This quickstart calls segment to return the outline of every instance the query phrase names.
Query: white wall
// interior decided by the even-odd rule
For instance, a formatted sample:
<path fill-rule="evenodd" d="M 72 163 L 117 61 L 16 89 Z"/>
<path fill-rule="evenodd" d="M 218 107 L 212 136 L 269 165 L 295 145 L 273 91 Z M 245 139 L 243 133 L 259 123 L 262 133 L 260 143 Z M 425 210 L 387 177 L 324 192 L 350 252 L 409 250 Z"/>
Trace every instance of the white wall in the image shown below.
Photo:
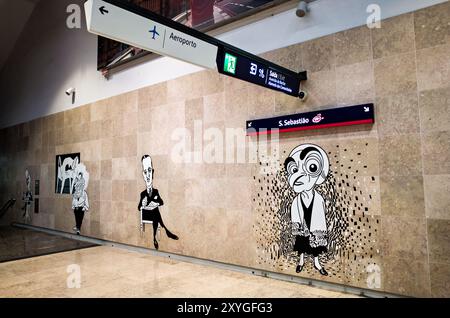
<path fill-rule="evenodd" d="M 42 0 L 35 8 L 16 45 L 14 52 L 0 74 L 0 98 L 3 110 L 0 120 L 0 127 L 5 127 L 75 107 L 129 91 L 201 70 L 201 68 L 168 58 L 163 57 L 140 64 L 118 73 L 107 81 L 96 69 L 97 49 L 97 38 L 86 31 L 84 19 L 82 30 L 68 29 L 66 25 L 66 8 L 68 4 L 75 3 L 83 4 L 83 0 Z M 365 24 L 368 14 L 366 10 L 368 5 L 375 2 L 381 6 L 382 19 L 447 1 L 443 0 L 318 0 L 310 4 L 310 14 L 302 19 L 297 18 L 293 9 L 221 35 L 219 39 L 256 54 L 297 43 Z M 72 105 L 71 100 L 64 92 L 69 86 L 77 89 L 76 103 Z"/>

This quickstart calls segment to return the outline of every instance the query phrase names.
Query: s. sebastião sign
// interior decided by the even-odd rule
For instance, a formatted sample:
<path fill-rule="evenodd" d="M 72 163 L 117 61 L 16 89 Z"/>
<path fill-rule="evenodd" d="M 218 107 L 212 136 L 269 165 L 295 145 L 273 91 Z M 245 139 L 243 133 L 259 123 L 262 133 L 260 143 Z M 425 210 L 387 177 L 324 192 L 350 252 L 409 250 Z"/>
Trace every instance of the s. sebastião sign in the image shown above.
<path fill-rule="evenodd" d="M 306 130 L 320 129 L 332 127 L 345 126 L 363 124 L 370 124 L 374 123 L 374 104 L 363 104 L 361 105 L 336 108 L 296 114 L 248 121 L 246 127 L 248 135 L 271 134 L 275 129 L 279 132 L 286 132 Z"/>

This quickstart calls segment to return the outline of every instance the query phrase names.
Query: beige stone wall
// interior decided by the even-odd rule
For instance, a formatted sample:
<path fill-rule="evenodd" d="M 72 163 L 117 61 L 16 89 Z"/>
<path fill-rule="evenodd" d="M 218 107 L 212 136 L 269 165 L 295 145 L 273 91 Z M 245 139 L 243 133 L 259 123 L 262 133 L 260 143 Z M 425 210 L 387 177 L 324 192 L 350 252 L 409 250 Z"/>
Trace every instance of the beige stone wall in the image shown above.
<path fill-rule="evenodd" d="M 165 223 L 181 237 L 179 241 L 168 240 L 162 232 L 160 250 L 241 265 L 295 274 L 294 267 L 283 261 L 261 262 L 262 246 L 270 244 L 263 230 L 276 213 L 276 202 L 268 203 L 270 213 L 258 207 L 253 199 L 266 191 L 257 185 L 259 164 L 246 163 L 232 164 L 173 163 L 169 154 L 177 142 L 170 138 L 176 127 L 194 128 L 194 120 L 203 120 L 203 129 L 217 126 L 222 132 L 231 127 L 244 129 L 245 120 L 368 102 L 375 102 L 376 122 L 374 126 L 358 126 L 309 132 L 299 132 L 282 135 L 280 143 L 281 161 L 294 146 L 304 142 L 316 143 L 328 151 L 330 157 L 340 159 L 330 167 L 338 179 L 348 171 L 349 159 L 361 152 L 360 167 L 353 175 L 367 198 L 365 215 L 359 212 L 348 219 L 363 224 L 361 230 L 374 232 L 372 239 L 364 239 L 362 231 L 347 239 L 348 246 L 355 246 L 352 251 L 326 265 L 331 274 L 326 280 L 367 288 L 367 264 L 379 265 L 381 277 L 380 290 L 412 296 L 450 296 L 450 31 L 449 26 L 450 2 L 383 21 L 381 29 L 357 28 L 267 53 L 264 57 L 294 70 L 308 69 L 309 80 L 304 85 L 310 96 L 306 102 L 210 72 L 201 72 L 5 129 L 0 131 L 0 203 L 13 196 L 20 200 L 2 222 L 21 220 L 20 199 L 24 186 L 24 169 L 28 168 L 41 185 L 40 214 L 33 214 L 33 224 L 68 231 L 74 226 L 70 196 L 54 194 L 55 158 L 57 154 L 79 152 L 90 173 L 89 195 L 91 207 L 84 220 L 83 231 L 86 235 L 152 248 L 150 227 L 140 236 L 137 207 L 139 193 L 144 189 L 139 158 L 146 153 L 152 155 L 155 169 L 155 183 L 165 202 L 162 212 Z M 364 258 L 357 245 L 364 240 L 366 250 L 373 249 L 370 259 Z M 300 275 L 322 279 L 311 267 Z"/>

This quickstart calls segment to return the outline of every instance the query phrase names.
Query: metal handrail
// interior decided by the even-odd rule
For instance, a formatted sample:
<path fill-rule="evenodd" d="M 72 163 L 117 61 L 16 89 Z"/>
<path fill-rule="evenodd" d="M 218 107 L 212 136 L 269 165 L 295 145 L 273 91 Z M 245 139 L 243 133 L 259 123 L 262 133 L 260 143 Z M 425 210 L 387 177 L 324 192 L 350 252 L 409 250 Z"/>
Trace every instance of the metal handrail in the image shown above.
<path fill-rule="evenodd" d="M 10 208 L 15 204 L 16 200 L 17 199 L 11 198 L 13 199 L 8 200 L 3 206 L 0 211 L 0 218 L 2 218 L 9 208 Z"/>

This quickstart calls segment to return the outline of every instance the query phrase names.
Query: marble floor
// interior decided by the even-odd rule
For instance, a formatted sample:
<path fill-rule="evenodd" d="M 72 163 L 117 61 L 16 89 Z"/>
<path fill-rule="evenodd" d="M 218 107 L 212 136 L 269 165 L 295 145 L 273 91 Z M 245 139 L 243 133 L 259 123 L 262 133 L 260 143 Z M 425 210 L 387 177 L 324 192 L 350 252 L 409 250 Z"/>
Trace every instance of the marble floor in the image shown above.
<path fill-rule="evenodd" d="M 99 246 L 8 262 L 0 263 L 0 297 L 176 297 L 185 297 L 189 298 L 206 297 L 228 298 L 255 297 L 297 297 L 301 298 L 320 297 L 354 297 L 356 296 L 273 279 L 220 269 L 213 267 L 171 260 L 166 258 L 105 246 Z M 80 277 L 80 288 L 76 288 L 76 277 Z"/>
<path fill-rule="evenodd" d="M 2 262 L 37 256 L 60 252 L 89 247 L 96 246 L 96 244 L 74 240 L 41 232 L 9 226 L 0 226 L 0 263 Z"/>

